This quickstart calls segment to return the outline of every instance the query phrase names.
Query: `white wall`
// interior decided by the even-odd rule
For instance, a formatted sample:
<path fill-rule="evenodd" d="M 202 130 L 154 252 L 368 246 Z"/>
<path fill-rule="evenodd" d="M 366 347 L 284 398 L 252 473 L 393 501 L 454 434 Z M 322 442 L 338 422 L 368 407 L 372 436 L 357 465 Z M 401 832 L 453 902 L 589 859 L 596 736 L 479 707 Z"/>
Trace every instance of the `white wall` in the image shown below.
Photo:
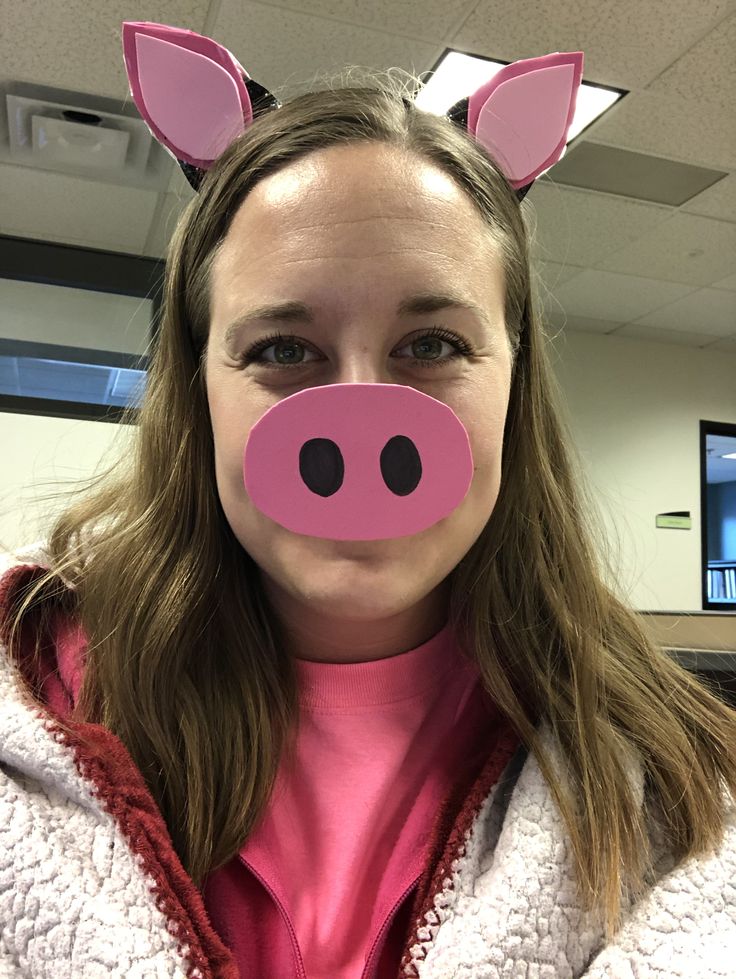
<path fill-rule="evenodd" d="M 0 412 L 0 570 L 3 553 L 32 544 L 44 536 L 49 517 L 64 506 L 64 501 L 45 503 L 38 498 L 47 493 L 72 486 L 75 480 L 92 476 L 100 466 L 111 464 L 116 452 L 125 452 L 133 432 L 131 426 L 103 422 L 81 421 L 31 415 L 19 415 Z M 0 338 L 138 355 L 148 353 L 152 300 L 59 285 L 0 278 Z"/>
<path fill-rule="evenodd" d="M 1 338 L 102 350 L 106 352 L 118 352 L 138 355 L 147 353 L 153 301 L 149 299 L 52 284 L 0 278 L 0 334 Z"/>
<path fill-rule="evenodd" d="M 25 547 L 43 538 L 51 517 L 64 508 L 64 500 L 46 503 L 38 499 L 45 494 L 74 487 L 75 481 L 90 477 L 113 462 L 131 443 L 135 430 L 133 426 L 102 422 L 5 413 L 0 412 L 0 445 L 2 449 L 2 467 L 0 471 L 0 552 Z"/>
<path fill-rule="evenodd" d="M 621 590 L 632 606 L 643 611 L 701 611 L 700 420 L 736 423 L 736 355 L 671 344 L 570 331 L 554 340 L 552 356 L 555 372 L 565 397 L 566 419 L 595 491 L 595 498 L 620 558 Z M 673 511 L 691 511 L 692 530 L 655 528 L 655 515 Z"/>
<path fill-rule="evenodd" d="M 736 423 L 736 356 L 614 336 L 569 332 L 556 338 L 551 350 L 554 367 L 565 398 L 564 411 L 593 488 L 617 555 L 620 541 L 621 591 L 638 610 L 700 610 L 700 498 L 699 421 L 703 419 Z M 102 464 L 109 464 L 128 444 L 134 433 L 130 426 L 0 413 L 0 442 L 3 464 L 0 473 L 0 551 L 26 546 L 44 537 L 46 522 L 45 505 L 34 498 L 54 487 L 36 486 L 40 481 L 59 480 L 90 475 Z M 692 531 L 655 529 L 655 513 L 688 510 L 692 513 Z"/>

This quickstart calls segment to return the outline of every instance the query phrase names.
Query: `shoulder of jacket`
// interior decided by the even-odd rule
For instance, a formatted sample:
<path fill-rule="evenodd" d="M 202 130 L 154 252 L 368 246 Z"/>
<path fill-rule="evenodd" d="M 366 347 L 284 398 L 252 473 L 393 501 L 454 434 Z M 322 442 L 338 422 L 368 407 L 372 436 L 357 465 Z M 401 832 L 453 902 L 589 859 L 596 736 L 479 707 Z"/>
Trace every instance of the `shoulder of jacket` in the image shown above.
<path fill-rule="evenodd" d="M 420 926 L 409 962 L 427 979 L 463 974 L 473 979 L 496 974 L 496 962 L 514 963 L 521 974 L 540 961 L 549 961 L 551 941 L 558 964 L 578 979 L 603 979 L 612 975 L 646 974 L 654 979 L 686 979 L 691 976 L 728 977 L 736 955 L 736 902 L 733 882 L 736 877 L 736 805 L 729 793 L 725 793 L 725 837 L 717 850 L 689 859 L 677 866 L 645 793 L 643 767 L 633 749 L 623 747 L 623 763 L 638 805 L 646 806 L 654 859 L 654 874 L 646 893 L 636 901 L 624 896 L 625 923 L 606 945 L 601 913 L 583 911 L 576 886 L 576 872 L 566 828 L 533 752 L 518 754 L 480 812 L 461 858 L 454 863 L 452 879 Z M 540 735 L 557 776 L 564 772 L 565 761 L 548 724 L 540 725 Z"/>
<path fill-rule="evenodd" d="M 12 612 L 17 606 L 21 593 L 41 577 L 51 565 L 44 541 L 39 541 L 34 544 L 12 552 L 5 551 L 0 554 L 0 646 L 9 643 L 9 625 Z"/>
<path fill-rule="evenodd" d="M 20 549 L 9 551 L 0 551 L 0 578 L 9 570 L 20 565 L 27 565 L 40 566 L 45 568 L 49 566 L 49 559 L 46 540 L 41 539 Z"/>
<path fill-rule="evenodd" d="M 96 725 L 74 725 L 71 737 L 60 731 L 51 715 L 31 703 L 0 642 L 0 920 L 4 926 L 0 940 L 0 977 L 57 976 L 69 962 L 69 935 L 74 936 L 74 975 L 120 977 L 142 975 L 238 977 L 236 963 L 210 924 L 201 896 L 184 871 L 164 822 L 140 775 L 113 734 Z"/>

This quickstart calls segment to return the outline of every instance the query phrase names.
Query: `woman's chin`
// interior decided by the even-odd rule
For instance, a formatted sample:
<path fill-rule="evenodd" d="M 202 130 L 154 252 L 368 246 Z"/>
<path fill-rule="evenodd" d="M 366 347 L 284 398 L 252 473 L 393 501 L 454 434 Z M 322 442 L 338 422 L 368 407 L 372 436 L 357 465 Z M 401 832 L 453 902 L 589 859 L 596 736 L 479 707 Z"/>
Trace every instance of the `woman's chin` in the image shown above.
<path fill-rule="evenodd" d="M 400 609 L 396 602 L 396 590 L 381 589 L 379 594 L 377 589 L 371 587 L 370 594 L 358 587 L 349 587 L 347 582 L 332 589 L 325 587 L 315 591 L 307 589 L 304 599 L 315 613 L 337 618 L 374 620 L 378 618 L 385 618 L 398 613 Z"/>

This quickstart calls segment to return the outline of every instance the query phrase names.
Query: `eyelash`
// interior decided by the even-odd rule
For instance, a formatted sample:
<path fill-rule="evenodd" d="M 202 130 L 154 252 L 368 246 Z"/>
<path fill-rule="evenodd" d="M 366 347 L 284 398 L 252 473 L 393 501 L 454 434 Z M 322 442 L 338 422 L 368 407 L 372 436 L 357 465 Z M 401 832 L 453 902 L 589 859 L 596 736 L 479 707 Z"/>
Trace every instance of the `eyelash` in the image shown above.
<path fill-rule="evenodd" d="M 414 359 L 414 365 L 431 368 L 444 366 L 459 356 L 469 356 L 474 352 L 472 347 L 468 342 L 440 326 L 433 326 L 431 329 L 419 335 L 415 340 L 421 340 L 427 337 L 436 337 L 452 344 L 456 347 L 456 352 L 447 357 L 427 361 L 418 359 Z M 241 364 L 245 366 L 256 360 L 257 355 L 272 345 L 280 341 L 305 346 L 309 346 L 292 335 L 284 335 L 277 332 L 256 342 L 238 358 Z M 271 369 L 284 370 L 292 370 L 296 367 L 309 366 L 308 364 L 276 364 L 266 361 L 259 361 L 260 365 Z"/>

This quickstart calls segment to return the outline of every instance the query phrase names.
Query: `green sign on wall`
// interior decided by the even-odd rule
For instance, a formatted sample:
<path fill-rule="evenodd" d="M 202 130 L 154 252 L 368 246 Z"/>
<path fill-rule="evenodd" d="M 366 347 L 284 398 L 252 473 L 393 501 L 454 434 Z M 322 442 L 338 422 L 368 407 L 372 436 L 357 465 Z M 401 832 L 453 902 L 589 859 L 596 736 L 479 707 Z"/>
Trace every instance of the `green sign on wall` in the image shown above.
<path fill-rule="evenodd" d="M 692 523 L 690 512 L 686 511 L 666 513 L 656 515 L 656 528 L 679 529 L 691 529 Z"/>

